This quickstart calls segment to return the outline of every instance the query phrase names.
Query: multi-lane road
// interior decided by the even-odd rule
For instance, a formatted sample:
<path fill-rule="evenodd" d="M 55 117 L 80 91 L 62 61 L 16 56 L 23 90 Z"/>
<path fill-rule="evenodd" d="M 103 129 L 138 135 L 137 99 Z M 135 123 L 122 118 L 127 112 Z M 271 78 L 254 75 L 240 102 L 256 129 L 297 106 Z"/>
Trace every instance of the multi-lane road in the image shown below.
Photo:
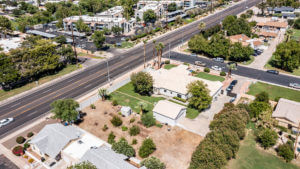
<path fill-rule="evenodd" d="M 16 130 L 25 124 L 29 123 L 34 119 L 46 113 L 51 109 L 50 104 L 55 100 L 65 98 L 76 98 L 89 91 L 90 91 L 107 82 L 107 62 L 102 62 L 63 80 L 37 90 L 31 93 L 0 106 L 0 119 L 10 117 L 14 117 L 15 121 L 7 126 L 0 128 L 0 138 Z M 235 15 L 257 4 L 260 0 L 248 0 L 243 3 L 237 4 L 222 11 L 204 18 L 198 21 L 192 23 L 167 34 L 156 39 L 157 42 L 163 42 L 168 50 L 169 45 L 171 49 L 185 41 L 191 38 L 191 37 L 199 32 L 198 25 L 201 22 L 205 22 L 208 28 L 220 23 L 227 15 Z M 143 62 L 143 46 L 138 46 L 121 55 L 115 56 L 108 61 L 110 73 L 110 78 L 115 78 L 128 71 L 142 64 Z M 249 77 L 256 76 L 260 76 L 261 73 L 257 73 L 258 70 L 243 70 L 239 69 L 240 75 Z M 147 60 L 152 59 L 153 45 L 151 41 L 146 45 L 146 52 Z M 274 83 L 277 83 L 276 79 L 274 80 L 269 79 Z M 280 75 L 276 77 L 283 77 Z"/>

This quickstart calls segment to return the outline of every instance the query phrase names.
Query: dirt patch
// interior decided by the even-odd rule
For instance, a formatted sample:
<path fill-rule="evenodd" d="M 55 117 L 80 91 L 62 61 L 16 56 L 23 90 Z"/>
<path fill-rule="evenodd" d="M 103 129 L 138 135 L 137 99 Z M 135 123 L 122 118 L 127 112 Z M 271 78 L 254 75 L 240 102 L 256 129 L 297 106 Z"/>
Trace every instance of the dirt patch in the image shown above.
<path fill-rule="evenodd" d="M 107 101 L 99 101 L 95 103 L 96 109 L 91 109 L 89 106 L 82 111 L 88 114 L 84 117 L 84 121 L 78 126 L 95 135 L 105 141 L 107 141 L 109 133 L 112 132 L 116 135 L 115 141 L 123 137 L 131 144 L 133 139 L 137 139 L 138 143 L 132 146 L 135 148 L 138 159 L 143 159 L 138 156 L 138 148 L 140 147 L 143 140 L 148 137 L 152 138 L 156 145 L 157 149 L 152 155 L 153 155 L 159 158 L 166 164 L 168 169 L 182 169 L 187 168 L 190 161 L 191 155 L 199 143 L 203 138 L 198 135 L 182 129 L 183 128 L 175 127 L 164 126 L 161 128 L 155 126 L 148 128 L 144 127 L 140 122 L 140 115 L 134 114 L 128 117 L 123 117 L 118 114 L 121 107 L 119 106 L 112 106 L 111 102 Z M 127 131 L 122 131 L 121 127 L 113 127 L 110 121 L 114 115 L 119 116 L 123 122 L 122 126 L 128 127 Z M 140 134 L 136 136 L 130 136 L 128 131 L 134 125 L 139 126 L 141 130 Z M 104 132 L 102 129 L 104 125 L 108 125 L 108 129 Z M 130 119 L 135 118 L 134 122 L 130 124 Z"/>

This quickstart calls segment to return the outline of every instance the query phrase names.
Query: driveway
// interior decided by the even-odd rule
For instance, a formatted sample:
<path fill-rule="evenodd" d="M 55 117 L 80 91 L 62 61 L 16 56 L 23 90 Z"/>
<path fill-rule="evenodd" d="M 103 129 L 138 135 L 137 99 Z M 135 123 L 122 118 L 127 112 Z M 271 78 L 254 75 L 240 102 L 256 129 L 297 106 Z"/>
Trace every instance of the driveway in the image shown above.
<path fill-rule="evenodd" d="M 177 125 L 187 130 L 200 135 L 204 137 L 209 131 L 209 125 L 210 123 L 213 119 L 214 115 L 218 113 L 223 109 L 224 103 L 228 103 L 230 101 L 231 97 L 227 96 L 224 94 L 225 95 L 221 95 L 216 99 L 218 100 L 213 101 L 211 107 L 208 109 L 202 112 L 199 116 L 194 119 L 182 118 L 178 121 Z"/>

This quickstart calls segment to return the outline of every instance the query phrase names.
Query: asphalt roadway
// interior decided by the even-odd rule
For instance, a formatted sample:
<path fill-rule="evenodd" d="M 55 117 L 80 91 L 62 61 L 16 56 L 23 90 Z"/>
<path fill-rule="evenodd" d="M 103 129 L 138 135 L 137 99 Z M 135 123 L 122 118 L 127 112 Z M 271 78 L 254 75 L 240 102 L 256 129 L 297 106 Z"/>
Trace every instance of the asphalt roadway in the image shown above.
<path fill-rule="evenodd" d="M 15 121 L 1 128 L 0 129 L 0 138 L 1 138 L 10 133 L 31 122 L 35 119 L 47 113 L 51 110 L 50 104 L 57 99 L 70 98 L 77 98 L 90 91 L 95 89 L 99 86 L 107 83 L 107 62 L 109 66 L 109 79 L 113 79 L 121 75 L 126 72 L 131 70 L 140 65 L 143 64 L 143 46 L 138 46 L 121 55 L 115 56 L 107 61 L 90 67 L 62 81 L 57 82 L 43 88 L 37 90 L 32 93 L 16 99 L 0 107 L 0 119 L 10 117 L 14 117 Z M 207 27 L 208 28 L 220 23 L 227 15 L 236 15 L 241 12 L 257 4 L 261 0 L 247 0 L 246 2 L 237 4 L 224 10 L 223 11 L 194 22 L 158 38 L 155 42 L 163 42 L 166 46 L 165 51 L 167 51 L 170 46 L 171 49 L 186 41 L 199 32 L 198 25 L 201 22 L 205 22 Z M 237 69 L 240 75 L 248 77 L 261 76 L 262 73 L 258 70 Z M 146 46 L 146 51 L 147 61 L 153 58 L 153 44 L 150 40 Z M 280 75 L 273 79 L 271 77 L 267 78 L 274 83 L 283 84 L 281 78 L 290 81 L 289 78 L 282 75 Z"/>

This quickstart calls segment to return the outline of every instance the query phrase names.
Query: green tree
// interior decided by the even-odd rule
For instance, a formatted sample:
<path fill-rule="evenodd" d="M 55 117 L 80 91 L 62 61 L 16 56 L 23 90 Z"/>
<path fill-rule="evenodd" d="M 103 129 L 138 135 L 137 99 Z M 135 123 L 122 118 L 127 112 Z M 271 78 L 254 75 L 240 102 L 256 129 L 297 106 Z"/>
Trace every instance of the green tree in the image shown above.
<path fill-rule="evenodd" d="M 140 128 L 137 126 L 135 125 L 131 127 L 129 131 L 130 136 L 135 136 L 139 134 L 140 132 Z"/>
<path fill-rule="evenodd" d="M 277 141 L 278 136 L 276 132 L 273 130 L 269 128 L 263 128 L 265 129 L 261 129 L 261 130 L 257 136 L 257 140 L 261 145 L 264 149 L 267 149 L 275 145 Z"/>
<path fill-rule="evenodd" d="M 133 147 L 129 145 L 125 138 L 121 138 L 118 142 L 112 144 L 112 151 L 113 149 L 116 153 L 123 154 L 129 157 L 134 157 L 135 155 L 135 151 Z"/>
<path fill-rule="evenodd" d="M 229 51 L 229 60 L 239 62 L 247 61 L 250 60 L 250 57 L 253 53 L 254 52 L 252 48 L 249 46 L 244 47 L 240 42 L 236 42 L 238 43 L 234 43 L 231 47 Z"/>
<path fill-rule="evenodd" d="M 244 34 L 248 36 L 252 35 L 251 34 L 251 28 L 249 24 L 246 20 L 242 18 L 238 18 L 235 16 L 229 15 L 223 20 L 222 24 L 224 29 L 227 33 L 228 36 L 240 34 Z"/>
<path fill-rule="evenodd" d="M 161 42 L 160 42 L 156 45 L 155 49 L 156 48 L 158 55 L 157 53 L 158 59 L 158 68 L 161 68 L 161 62 L 163 50 L 165 47 L 163 43 Z"/>
<path fill-rule="evenodd" d="M 79 106 L 78 102 L 77 102 L 72 99 L 60 99 L 55 101 L 51 104 L 52 110 L 50 110 L 54 113 L 54 117 L 58 119 L 60 119 L 64 121 L 71 122 L 77 119 L 78 115 L 77 107 L 78 109 L 79 107 Z"/>
<path fill-rule="evenodd" d="M 209 107 L 212 101 L 212 97 L 209 94 L 209 90 L 208 90 L 206 85 L 201 81 L 194 81 L 196 82 L 192 82 L 187 86 L 188 92 L 189 93 L 192 95 L 190 99 L 189 97 L 189 107 L 191 107 L 196 109 L 199 111 L 201 111 Z"/>
<path fill-rule="evenodd" d="M 135 92 L 136 92 L 142 95 L 150 95 L 153 89 L 153 79 L 151 75 L 149 73 L 145 72 L 140 72 L 136 73 L 133 73 L 131 76 L 131 81 L 134 87 Z"/>
<path fill-rule="evenodd" d="M 294 22 L 294 26 L 292 26 L 296 29 L 300 29 L 300 18 L 297 18 Z"/>
<path fill-rule="evenodd" d="M 20 77 L 20 75 L 11 57 L 10 57 L 4 53 L 0 53 L 0 71 L 1 69 L 0 77 L 0 81 L 1 81 L 3 86 L 12 82 L 13 82 L 17 81 Z"/>
<path fill-rule="evenodd" d="M 266 2 L 262 1 L 262 2 L 257 5 L 257 6 L 261 11 L 261 15 L 264 15 L 264 12 L 267 7 L 267 6 Z"/>
<path fill-rule="evenodd" d="M 198 26 L 198 29 L 201 31 L 199 32 L 204 31 L 202 30 L 206 28 L 206 24 L 204 22 L 200 22 Z"/>
<path fill-rule="evenodd" d="M 249 113 L 249 114 L 251 118 L 258 118 L 260 114 L 264 112 L 265 111 L 267 111 L 270 107 L 270 105 L 268 103 L 264 102 L 255 101 L 253 102 L 249 105 L 250 112 Z"/>
<path fill-rule="evenodd" d="M 285 159 L 286 162 L 290 162 L 294 157 L 294 149 L 293 142 L 289 141 L 287 143 L 279 145 L 277 149 L 277 154 Z"/>
<path fill-rule="evenodd" d="M 75 23 L 76 29 L 80 32 L 90 32 L 91 30 L 87 24 L 85 24 L 82 18 L 78 18 L 80 19 Z"/>
<path fill-rule="evenodd" d="M 155 125 L 156 123 L 156 121 L 152 114 L 148 113 L 144 114 L 142 114 L 141 120 L 143 125 L 147 127 L 150 127 Z"/>
<path fill-rule="evenodd" d="M 278 44 L 276 50 L 273 54 L 274 58 L 271 62 L 272 65 L 281 69 L 292 72 L 294 70 L 298 68 L 300 64 L 300 43 L 297 42 L 293 40 L 289 40 L 291 41 L 285 43 L 285 42 Z"/>
<path fill-rule="evenodd" d="M 267 92 L 263 91 L 263 92 L 258 93 L 256 96 L 254 101 L 263 102 L 269 103 L 269 94 Z"/>
<path fill-rule="evenodd" d="M 124 29 L 118 26 L 113 26 L 111 29 L 114 34 L 118 36 L 122 33 L 123 30 Z"/>
<path fill-rule="evenodd" d="M 56 24 L 56 27 L 59 28 L 63 28 L 63 20 L 61 19 L 60 18 Z"/>
<path fill-rule="evenodd" d="M 175 2 L 168 4 L 167 9 L 168 12 L 173 12 L 177 10 L 177 6 Z"/>
<path fill-rule="evenodd" d="M 66 37 L 64 35 L 60 35 L 60 36 L 55 37 L 54 41 L 55 39 L 55 43 L 56 42 L 60 45 L 66 44 L 67 42 Z"/>
<path fill-rule="evenodd" d="M 108 137 L 108 143 L 111 144 L 115 143 L 115 137 L 116 137 L 113 132 L 110 132 L 110 133 Z"/>
<path fill-rule="evenodd" d="M 95 45 L 98 49 L 102 48 L 104 43 L 105 43 L 105 39 L 106 39 L 103 31 L 95 31 L 93 35 L 92 34 L 92 39 Z"/>
<path fill-rule="evenodd" d="M 113 125 L 113 126 L 117 127 L 122 125 L 123 122 L 122 121 L 118 116 L 114 116 L 111 120 L 111 122 Z"/>
<path fill-rule="evenodd" d="M 150 22 L 154 23 L 156 21 L 157 17 L 154 11 L 150 9 L 148 10 L 147 11 L 143 13 L 143 18 L 144 22 L 149 23 Z"/>
<path fill-rule="evenodd" d="M 153 156 L 152 156 L 148 158 L 147 158 L 141 162 L 141 165 L 146 167 L 148 169 L 165 169 L 166 167 L 164 163 L 162 162 L 157 158 Z"/>
<path fill-rule="evenodd" d="M 145 139 L 142 143 L 141 147 L 139 148 L 139 152 L 138 152 L 140 157 L 145 158 L 149 156 L 151 154 L 156 150 L 156 146 L 151 138 L 146 138 L 148 139 Z"/>
<path fill-rule="evenodd" d="M 5 35 L 3 36 L 6 38 L 7 33 L 12 31 L 12 27 L 11 22 L 8 18 L 4 16 L 0 16 L 0 32 Z"/>
<path fill-rule="evenodd" d="M 120 1 L 122 6 L 124 10 L 123 11 L 123 16 L 128 20 L 132 17 L 134 16 L 134 7 L 133 7 L 137 2 L 137 0 L 122 0 Z"/>
<path fill-rule="evenodd" d="M 103 88 L 100 88 L 98 91 L 98 95 L 102 98 L 103 102 L 106 98 L 107 96 L 107 90 Z"/>
<path fill-rule="evenodd" d="M 209 49 L 209 45 L 207 40 L 201 35 L 197 35 L 193 37 L 189 40 L 188 45 L 189 49 L 195 53 L 203 54 L 207 54 Z"/>
<path fill-rule="evenodd" d="M 91 163 L 87 161 L 85 161 L 80 163 L 79 163 L 72 166 L 68 167 L 68 169 L 97 169 L 97 167 Z"/>

